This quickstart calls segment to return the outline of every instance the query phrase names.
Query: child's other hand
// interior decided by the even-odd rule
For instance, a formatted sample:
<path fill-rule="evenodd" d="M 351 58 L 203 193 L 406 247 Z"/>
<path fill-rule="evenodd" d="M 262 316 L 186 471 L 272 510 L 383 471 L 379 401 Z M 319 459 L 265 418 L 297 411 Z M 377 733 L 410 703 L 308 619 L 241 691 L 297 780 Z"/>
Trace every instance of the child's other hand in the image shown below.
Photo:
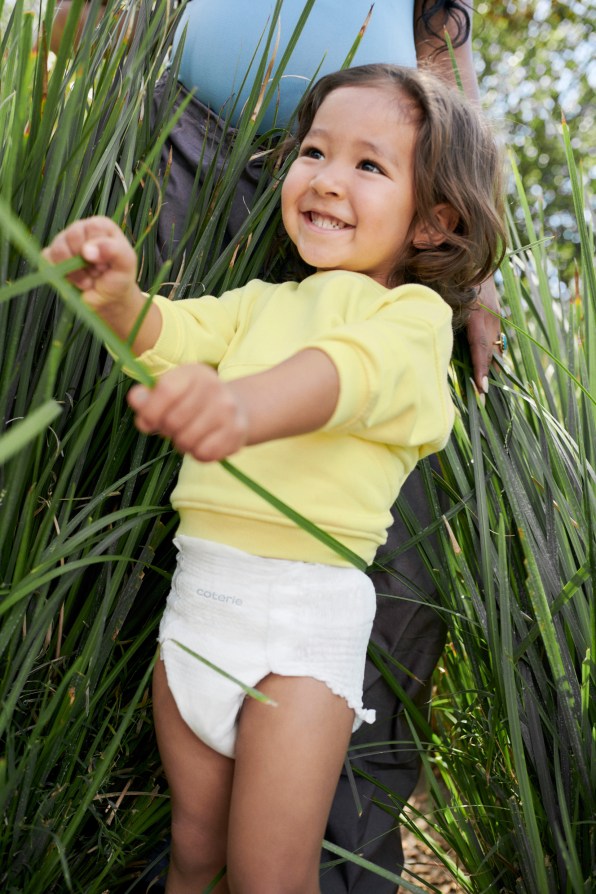
<path fill-rule="evenodd" d="M 56 264 L 79 255 L 86 261 L 86 266 L 69 275 L 68 280 L 81 290 L 84 301 L 93 309 L 99 312 L 110 306 L 127 304 L 136 299 L 138 304 L 136 277 L 137 260 L 134 250 L 118 226 L 107 217 L 93 217 L 76 222 L 57 235 L 48 248 L 43 251 L 43 256 L 52 263 Z"/>
<path fill-rule="evenodd" d="M 204 462 L 220 460 L 236 452 L 247 443 L 248 431 L 248 419 L 241 400 L 226 383 L 222 382 L 211 367 L 200 364 L 193 364 L 178 367 L 162 375 L 153 389 L 148 389 L 143 386 L 135 386 L 129 392 L 128 401 L 135 414 L 135 424 L 142 433 L 157 433 L 171 440 L 179 452 L 191 454 L 195 459 Z"/>

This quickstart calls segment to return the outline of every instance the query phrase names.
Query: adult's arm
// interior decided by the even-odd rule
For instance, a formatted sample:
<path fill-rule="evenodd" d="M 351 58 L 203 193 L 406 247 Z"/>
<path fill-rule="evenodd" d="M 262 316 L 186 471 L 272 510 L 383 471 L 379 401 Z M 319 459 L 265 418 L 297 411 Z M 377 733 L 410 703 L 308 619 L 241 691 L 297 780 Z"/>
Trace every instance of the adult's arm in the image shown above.
<path fill-rule="evenodd" d="M 66 24 L 72 5 L 72 0 L 61 0 L 55 11 L 50 38 L 50 50 L 55 53 L 58 53 L 63 37 Z M 91 6 L 90 2 L 85 2 L 82 8 L 75 36 L 75 44 L 79 41 L 85 24 L 89 15 Z M 102 0 L 102 4 L 98 14 L 98 21 L 103 17 L 107 0 Z"/>
<path fill-rule="evenodd" d="M 414 15 L 414 30 L 417 60 L 421 63 L 430 65 L 434 71 L 451 84 L 456 87 L 456 78 L 450 55 L 447 50 L 444 36 L 445 28 L 454 46 L 454 53 L 464 92 L 469 99 L 479 102 L 480 98 L 478 83 L 474 65 L 471 40 L 473 23 L 473 12 L 471 6 L 467 8 L 469 20 L 469 29 L 467 37 L 463 44 L 459 41 L 457 12 L 449 16 L 444 10 L 434 15 L 426 26 L 421 17 L 424 4 L 423 0 L 415 0 Z"/>

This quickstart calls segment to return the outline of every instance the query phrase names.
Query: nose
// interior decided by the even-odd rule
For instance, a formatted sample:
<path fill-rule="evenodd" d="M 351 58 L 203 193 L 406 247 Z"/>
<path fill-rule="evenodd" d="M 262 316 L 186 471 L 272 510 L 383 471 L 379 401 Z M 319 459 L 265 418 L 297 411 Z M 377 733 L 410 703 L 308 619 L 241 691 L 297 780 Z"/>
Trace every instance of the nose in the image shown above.
<path fill-rule="evenodd" d="M 338 197 L 344 194 L 345 190 L 345 186 L 344 179 L 337 164 L 326 164 L 318 169 L 311 179 L 310 186 L 318 195 L 325 196 L 334 196 Z"/>

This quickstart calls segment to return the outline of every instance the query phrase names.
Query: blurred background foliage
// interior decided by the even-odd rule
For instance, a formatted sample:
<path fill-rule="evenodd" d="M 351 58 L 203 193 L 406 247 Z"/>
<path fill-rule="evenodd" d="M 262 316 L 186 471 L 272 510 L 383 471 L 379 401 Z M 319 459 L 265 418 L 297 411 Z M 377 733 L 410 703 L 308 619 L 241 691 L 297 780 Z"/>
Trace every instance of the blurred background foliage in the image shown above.
<path fill-rule="evenodd" d="M 592 0 L 508 0 L 480 0 L 474 6 L 473 47 L 483 106 L 516 157 L 533 213 L 544 214 L 545 236 L 561 242 L 559 257 L 569 275 L 577 254 L 577 234 L 570 211 L 570 186 L 560 132 L 561 115 L 570 123 L 573 148 L 582 150 L 583 173 L 593 193 L 596 171 L 596 7 Z M 0 0 L 0 24 L 6 26 L 14 0 Z M 25 7 L 39 13 L 40 0 L 26 0 Z"/>
<path fill-rule="evenodd" d="M 563 114 L 570 126 L 573 148 L 581 151 L 583 173 L 593 197 L 596 174 L 596 5 L 590 1 L 526 0 L 487 2 L 481 0 L 475 6 L 473 47 L 484 109 L 500 130 L 517 161 L 533 215 L 544 216 L 544 236 L 559 241 L 560 261 L 566 264 L 567 275 L 577 254 L 578 238 L 570 203 L 571 188 L 561 133 L 561 119 Z"/>

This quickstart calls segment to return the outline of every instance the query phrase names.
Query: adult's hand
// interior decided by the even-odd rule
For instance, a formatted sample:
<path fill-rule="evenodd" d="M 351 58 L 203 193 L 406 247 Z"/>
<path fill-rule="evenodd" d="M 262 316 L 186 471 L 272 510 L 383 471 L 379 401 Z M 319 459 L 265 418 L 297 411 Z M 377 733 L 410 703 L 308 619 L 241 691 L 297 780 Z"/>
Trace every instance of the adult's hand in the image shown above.
<path fill-rule="evenodd" d="M 488 390 L 488 373 L 495 351 L 502 351 L 502 347 L 499 343 L 501 332 L 500 319 L 484 307 L 500 314 L 500 306 L 499 297 L 492 277 L 483 283 L 479 292 L 478 301 L 478 306 L 471 311 L 466 330 L 471 356 L 474 381 L 479 392 L 484 395 Z"/>

